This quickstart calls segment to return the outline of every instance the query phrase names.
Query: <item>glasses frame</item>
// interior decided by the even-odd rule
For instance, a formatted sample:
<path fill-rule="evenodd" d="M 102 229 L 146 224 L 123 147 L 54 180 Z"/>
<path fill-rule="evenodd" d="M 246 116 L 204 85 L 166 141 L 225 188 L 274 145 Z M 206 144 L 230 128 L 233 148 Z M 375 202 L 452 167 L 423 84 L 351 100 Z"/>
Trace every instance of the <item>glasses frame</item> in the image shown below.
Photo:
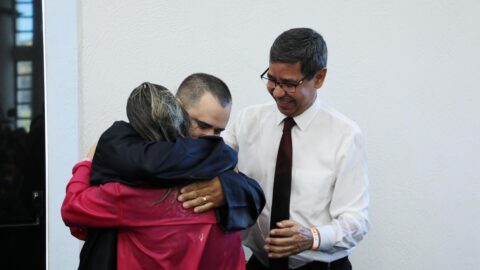
<path fill-rule="evenodd" d="M 270 78 L 267 76 L 265 76 L 269 70 L 269 68 L 268 68 L 260 75 L 260 79 L 262 80 L 266 80 L 270 82 L 274 83 L 274 87 L 270 89 L 269 88 L 267 85 L 267 89 L 270 91 L 274 91 L 277 86 L 280 86 L 281 89 L 287 93 L 288 93 L 292 94 L 296 92 L 296 88 L 304 82 L 306 78 L 306 76 L 305 76 L 301 79 L 297 81 L 294 81 L 286 83 L 279 82 L 275 79 Z M 295 87 L 292 89 L 294 90 L 287 90 L 282 86 L 286 86 L 287 85 Z"/>

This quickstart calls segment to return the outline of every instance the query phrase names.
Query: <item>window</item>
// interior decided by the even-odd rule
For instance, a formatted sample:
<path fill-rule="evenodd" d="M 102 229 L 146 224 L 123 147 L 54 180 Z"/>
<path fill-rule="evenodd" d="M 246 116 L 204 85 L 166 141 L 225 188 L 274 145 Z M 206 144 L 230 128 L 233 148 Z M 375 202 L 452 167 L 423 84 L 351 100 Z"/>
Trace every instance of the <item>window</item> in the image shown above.
<path fill-rule="evenodd" d="M 16 67 L 15 71 L 16 81 L 16 95 L 15 99 L 16 107 L 16 119 L 15 124 L 17 128 L 23 128 L 25 131 L 29 131 L 32 118 L 33 70 L 34 68 L 32 54 L 32 48 L 34 44 L 34 13 L 33 0 L 16 0 L 15 4 L 17 15 L 15 22 L 15 59 Z"/>

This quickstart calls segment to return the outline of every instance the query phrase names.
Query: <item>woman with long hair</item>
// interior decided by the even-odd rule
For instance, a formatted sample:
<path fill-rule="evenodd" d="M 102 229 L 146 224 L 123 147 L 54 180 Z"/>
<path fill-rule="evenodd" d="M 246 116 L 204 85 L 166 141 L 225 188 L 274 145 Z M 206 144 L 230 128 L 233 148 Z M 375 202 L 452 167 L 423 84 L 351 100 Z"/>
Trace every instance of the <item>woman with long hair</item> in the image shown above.
<path fill-rule="evenodd" d="M 166 173 L 160 177 L 166 180 L 158 183 L 146 182 L 140 169 L 135 175 L 114 176 L 110 174 L 109 167 L 116 159 L 102 159 L 103 154 L 112 150 L 108 147 L 102 147 L 103 142 L 139 134 L 146 144 L 157 141 L 174 141 L 178 138 L 189 137 L 189 117 L 166 87 L 149 83 L 143 83 L 132 91 L 127 103 L 127 115 L 129 123 L 118 121 L 101 136 L 94 157 L 93 151 L 89 154 L 93 161 L 86 160 L 79 163 L 73 168 L 73 175 L 67 186 L 67 192 L 62 208 L 62 217 L 67 226 L 80 228 L 74 232 L 79 236 L 86 231 L 86 246 L 92 248 L 88 251 L 82 250 L 82 254 L 102 251 L 97 248 L 105 243 L 106 235 L 116 236 L 116 261 L 116 269 L 245 269 L 245 260 L 239 232 L 225 232 L 220 228 L 213 211 L 198 214 L 189 209 L 185 209 L 176 199 L 179 185 L 186 184 L 195 180 L 208 179 L 227 171 L 232 171 L 236 164 L 236 155 L 233 150 L 225 146 L 221 139 L 210 138 L 200 139 L 200 148 L 210 150 L 199 156 L 189 152 L 199 150 L 186 142 L 177 152 L 182 152 L 183 162 L 174 159 L 179 155 L 165 157 Z M 87 264 L 80 264 L 80 269 L 96 269 L 104 266 L 106 258 L 98 256 Z M 124 161 L 134 157 L 127 155 L 117 157 Z M 145 159 L 145 166 L 150 166 L 149 162 Z"/>

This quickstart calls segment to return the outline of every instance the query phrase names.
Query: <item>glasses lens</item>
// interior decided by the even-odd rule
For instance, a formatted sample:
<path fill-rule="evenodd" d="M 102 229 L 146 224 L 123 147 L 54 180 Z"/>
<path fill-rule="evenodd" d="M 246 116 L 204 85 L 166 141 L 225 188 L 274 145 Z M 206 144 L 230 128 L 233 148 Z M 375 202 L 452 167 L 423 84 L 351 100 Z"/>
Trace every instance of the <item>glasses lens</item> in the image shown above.
<path fill-rule="evenodd" d="M 269 89 L 271 89 L 275 87 L 275 83 L 268 79 L 269 78 L 262 77 L 262 81 L 266 86 Z"/>
<path fill-rule="evenodd" d="M 296 86 L 291 84 L 281 84 L 281 87 L 285 92 L 290 93 L 294 93 L 296 89 Z"/>

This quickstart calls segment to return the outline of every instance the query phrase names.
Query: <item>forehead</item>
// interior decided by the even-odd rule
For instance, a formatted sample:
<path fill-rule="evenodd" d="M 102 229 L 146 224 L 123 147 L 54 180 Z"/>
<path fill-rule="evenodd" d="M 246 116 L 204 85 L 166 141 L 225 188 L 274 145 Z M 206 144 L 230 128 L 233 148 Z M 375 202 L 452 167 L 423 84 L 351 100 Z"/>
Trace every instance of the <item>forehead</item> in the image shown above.
<path fill-rule="evenodd" d="M 215 128 L 221 129 L 225 128 L 228 122 L 230 114 L 231 105 L 225 106 L 227 107 L 222 107 L 219 101 L 213 95 L 208 92 L 206 92 L 199 100 L 198 102 L 186 109 L 190 117 L 208 124 Z"/>
<path fill-rule="evenodd" d="M 288 80 L 296 80 L 300 79 L 303 75 L 301 71 L 301 64 L 300 62 L 292 63 L 282 63 L 274 62 L 269 64 L 269 68 L 268 75 L 269 75 L 277 79 Z"/>

